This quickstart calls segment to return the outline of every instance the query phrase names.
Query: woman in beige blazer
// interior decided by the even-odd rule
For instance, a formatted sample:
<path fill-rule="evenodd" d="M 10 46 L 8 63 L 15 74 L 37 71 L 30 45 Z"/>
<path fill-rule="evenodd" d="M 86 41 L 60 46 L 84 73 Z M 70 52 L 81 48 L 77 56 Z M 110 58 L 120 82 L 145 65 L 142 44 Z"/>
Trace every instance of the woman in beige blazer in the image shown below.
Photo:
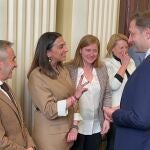
<path fill-rule="evenodd" d="M 111 91 L 108 83 L 109 83 L 107 71 L 105 65 L 103 64 L 99 61 L 100 51 L 100 44 L 98 38 L 92 35 L 85 35 L 80 41 L 77 48 L 74 59 L 70 62 L 66 64 L 67 67 L 70 73 L 72 79 L 76 85 L 78 84 L 80 76 L 82 73 L 84 75 L 83 82 L 90 82 L 86 86 L 89 90 L 83 94 L 80 98 L 79 104 L 80 108 L 80 113 L 83 120 L 80 121 L 78 125 L 79 127 L 77 139 L 74 144 L 71 150 L 99 150 L 101 141 L 101 135 L 102 135 L 108 132 L 109 127 L 109 123 L 104 117 L 103 108 L 106 108 L 111 106 Z"/>
<path fill-rule="evenodd" d="M 73 85 L 68 72 L 65 68 L 62 63 L 65 60 L 67 51 L 66 45 L 62 35 L 56 32 L 45 32 L 39 39 L 36 49 L 33 61 L 28 75 L 29 79 L 29 91 L 36 109 L 35 111 L 33 133 L 33 137 L 39 150 L 69 150 L 72 141 L 76 140 L 76 136 L 74 133 L 74 128 L 76 128 L 77 121 L 81 119 L 79 113 L 77 113 L 77 110 L 73 109 L 77 100 L 78 100 L 83 92 L 87 90 L 82 83 L 82 77 L 76 91 Z M 76 113 L 73 112 L 76 111 Z"/>

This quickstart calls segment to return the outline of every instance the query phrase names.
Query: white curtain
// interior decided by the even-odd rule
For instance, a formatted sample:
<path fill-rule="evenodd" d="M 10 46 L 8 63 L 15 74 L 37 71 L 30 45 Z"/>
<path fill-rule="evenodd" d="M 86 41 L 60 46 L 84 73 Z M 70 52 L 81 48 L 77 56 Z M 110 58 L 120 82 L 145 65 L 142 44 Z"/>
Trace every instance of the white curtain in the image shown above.
<path fill-rule="evenodd" d="M 37 41 L 41 34 L 47 31 L 55 31 L 56 17 L 56 4 L 57 0 L 0 0 L 0 8 L 3 8 L 0 12 L 1 18 L 1 24 L 2 30 L 0 38 L 6 40 L 8 40 L 14 43 L 14 46 L 13 46 L 16 56 L 18 67 L 15 72 L 13 76 L 13 79 L 8 82 L 13 89 L 16 94 L 17 98 L 17 99 L 21 104 L 23 110 L 25 121 L 29 129 L 30 127 L 31 129 L 32 121 L 32 106 L 28 91 L 27 80 L 27 74 L 33 58 L 35 48 Z"/>
<path fill-rule="evenodd" d="M 68 59 L 73 57 L 77 45 L 82 36 L 86 34 L 93 34 L 97 36 L 100 40 L 101 46 L 101 56 L 104 57 L 106 53 L 106 45 L 111 34 L 118 32 L 118 20 L 120 0 L 57 0 L 0 0 L 0 38 L 14 42 L 14 50 L 16 54 L 18 67 L 14 73 L 13 79 L 8 82 L 12 87 L 17 96 L 17 100 L 21 103 L 23 110 L 26 123 L 29 128 L 31 128 L 32 116 L 32 107 L 31 102 L 28 91 L 27 80 L 27 74 L 32 61 L 35 48 L 37 41 L 41 34 L 47 31 L 56 31 L 56 11 L 57 13 L 57 25 L 59 24 L 60 28 L 59 32 L 61 32 L 68 41 L 66 41 L 70 46 L 70 50 Z M 55 7 L 57 2 L 59 2 L 59 7 Z"/>
<path fill-rule="evenodd" d="M 119 14 L 120 0 L 73 0 L 72 19 L 71 37 L 72 39 L 71 44 L 71 50 L 73 50 L 71 54 L 71 58 L 72 57 L 74 56 L 74 52 L 81 37 L 85 35 L 86 34 L 91 34 L 95 35 L 99 38 L 101 45 L 101 57 L 104 57 L 106 53 L 106 46 L 109 39 L 112 34 L 118 32 Z"/>

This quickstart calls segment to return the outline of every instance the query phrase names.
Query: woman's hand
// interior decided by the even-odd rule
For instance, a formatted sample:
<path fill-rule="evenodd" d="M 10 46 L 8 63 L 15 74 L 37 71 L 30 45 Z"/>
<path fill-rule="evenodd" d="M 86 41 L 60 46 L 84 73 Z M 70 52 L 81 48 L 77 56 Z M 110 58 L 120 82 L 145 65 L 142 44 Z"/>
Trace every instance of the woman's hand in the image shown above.
<path fill-rule="evenodd" d="M 84 83 L 82 83 L 83 79 L 84 76 L 82 74 L 81 77 L 79 81 L 79 85 L 78 83 L 75 93 L 74 97 L 75 95 L 75 98 L 79 100 L 79 99 L 84 92 L 88 90 L 88 89 L 84 87 L 90 82 L 88 81 Z"/>
<path fill-rule="evenodd" d="M 120 106 L 116 106 L 118 107 L 103 107 L 104 114 L 104 118 L 110 122 L 113 122 L 112 117 L 112 113 L 118 109 L 120 109 Z"/>
<path fill-rule="evenodd" d="M 109 121 L 105 119 L 103 123 L 103 128 L 102 126 L 101 134 L 103 135 L 107 133 L 110 127 L 110 122 Z"/>
<path fill-rule="evenodd" d="M 121 61 L 122 65 L 127 67 L 130 61 L 130 57 L 127 53 L 123 53 L 121 59 Z"/>
<path fill-rule="evenodd" d="M 67 102 L 67 108 L 74 105 L 76 102 L 77 101 L 78 101 L 83 93 L 89 89 L 85 88 L 85 87 L 89 82 L 89 81 L 82 84 L 83 78 L 84 77 L 82 74 L 78 85 L 75 92 L 74 96 L 69 97 L 66 102 Z"/>
<path fill-rule="evenodd" d="M 72 128 L 69 132 L 67 136 L 67 142 L 72 142 L 76 140 L 77 139 L 78 131 L 76 128 Z"/>

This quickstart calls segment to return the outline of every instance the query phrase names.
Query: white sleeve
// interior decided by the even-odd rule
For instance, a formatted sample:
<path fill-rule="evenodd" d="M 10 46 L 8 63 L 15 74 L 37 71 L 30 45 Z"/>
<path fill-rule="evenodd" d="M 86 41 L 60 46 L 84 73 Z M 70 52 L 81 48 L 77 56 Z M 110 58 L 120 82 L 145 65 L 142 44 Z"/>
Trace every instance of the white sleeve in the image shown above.
<path fill-rule="evenodd" d="M 79 121 L 83 120 L 80 114 L 81 113 L 74 113 L 74 120 Z"/>
<path fill-rule="evenodd" d="M 66 100 L 60 100 L 62 101 L 58 101 L 57 104 L 57 108 L 58 116 L 67 116 L 68 115 L 68 111 L 67 107 Z"/>

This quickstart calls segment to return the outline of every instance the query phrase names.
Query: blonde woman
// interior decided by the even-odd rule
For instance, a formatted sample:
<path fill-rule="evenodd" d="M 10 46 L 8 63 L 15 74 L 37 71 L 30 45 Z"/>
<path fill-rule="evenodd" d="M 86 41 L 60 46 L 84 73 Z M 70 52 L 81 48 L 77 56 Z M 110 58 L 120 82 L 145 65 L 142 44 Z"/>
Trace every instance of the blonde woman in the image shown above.
<path fill-rule="evenodd" d="M 107 68 L 109 77 L 110 85 L 112 92 L 112 107 L 119 107 L 122 94 L 124 87 L 128 79 L 135 69 L 135 64 L 128 54 L 128 39 L 125 35 L 121 34 L 113 34 L 110 38 L 108 43 L 107 46 L 107 54 L 105 60 L 104 59 Z M 107 150 L 114 150 L 114 146 L 115 130 L 115 126 L 112 122 L 110 128 L 110 129 L 107 135 Z"/>

